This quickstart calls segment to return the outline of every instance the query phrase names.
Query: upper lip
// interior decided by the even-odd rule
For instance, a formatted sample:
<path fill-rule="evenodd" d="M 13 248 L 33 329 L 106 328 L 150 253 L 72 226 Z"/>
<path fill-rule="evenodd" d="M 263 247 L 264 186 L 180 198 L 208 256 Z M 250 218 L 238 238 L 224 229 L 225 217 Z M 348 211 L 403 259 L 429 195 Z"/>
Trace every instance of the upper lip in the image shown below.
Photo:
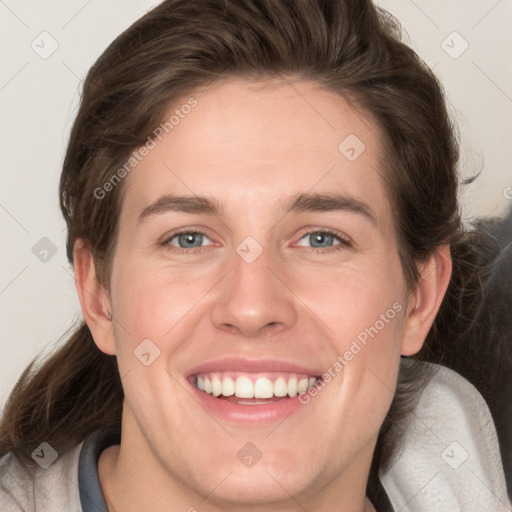
<path fill-rule="evenodd" d="M 285 372 L 309 375 L 314 376 L 320 376 L 322 372 L 321 370 L 308 367 L 289 361 L 274 359 L 250 359 L 238 357 L 225 357 L 204 362 L 187 372 L 187 377 L 201 373 L 228 371 L 235 371 L 251 373 L 278 372 Z"/>

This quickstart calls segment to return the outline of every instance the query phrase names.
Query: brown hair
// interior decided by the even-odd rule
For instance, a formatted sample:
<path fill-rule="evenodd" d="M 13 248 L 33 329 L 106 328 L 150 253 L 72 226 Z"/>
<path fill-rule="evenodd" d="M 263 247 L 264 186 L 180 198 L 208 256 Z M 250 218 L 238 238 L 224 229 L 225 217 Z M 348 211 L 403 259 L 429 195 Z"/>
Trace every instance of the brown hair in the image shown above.
<path fill-rule="evenodd" d="M 251 80 L 278 78 L 285 75 L 316 82 L 352 101 L 375 120 L 386 141 L 386 180 L 394 212 L 400 255 L 406 281 L 411 289 L 419 279 L 416 263 L 428 257 L 440 244 L 451 243 L 455 272 L 445 301 L 421 353 L 402 361 L 396 394 L 380 432 L 372 466 L 372 475 L 390 464 L 405 430 L 404 421 L 431 374 L 425 360 L 442 362 L 448 343 L 464 333 L 467 317 L 478 304 L 482 277 L 471 235 L 462 231 L 457 200 L 457 142 L 438 80 L 412 49 L 400 42 L 399 26 L 389 14 L 376 8 L 369 0 L 297 0 L 289 3 L 282 0 L 166 0 L 137 21 L 108 47 L 90 70 L 84 83 L 81 105 L 71 133 L 60 182 L 61 208 L 68 227 L 67 252 L 71 263 L 74 241 L 83 237 L 92 250 L 100 280 L 108 288 L 110 266 L 122 198 L 123 182 L 99 200 L 93 192 L 107 181 L 147 139 L 175 99 L 222 78 L 241 77 Z M 100 427 L 120 426 L 123 394 L 115 357 L 104 354 L 95 345 L 88 327 L 83 322 L 54 354 L 40 365 L 31 364 L 19 379 L 7 403 L 0 429 L 0 456 L 10 450 L 29 459 L 32 449 L 47 440 L 60 454 Z"/>

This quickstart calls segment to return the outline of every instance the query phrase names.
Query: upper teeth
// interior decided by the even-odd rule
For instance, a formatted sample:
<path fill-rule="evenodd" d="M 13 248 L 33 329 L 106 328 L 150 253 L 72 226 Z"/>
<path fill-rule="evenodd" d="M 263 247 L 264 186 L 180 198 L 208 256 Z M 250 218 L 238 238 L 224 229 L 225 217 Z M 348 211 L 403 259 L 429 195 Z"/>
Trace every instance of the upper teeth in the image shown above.
<path fill-rule="evenodd" d="M 239 398 L 261 398 L 282 397 L 287 396 L 294 397 L 298 394 L 304 392 L 315 383 L 317 379 L 309 376 L 292 374 L 282 374 L 274 376 L 269 375 L 263 376 L 260 374 L 236 374 L 239 372 L 233 372 L 229 375 L 217 372 L 203 373 L 197 376 L 196 385 L 198 389 L 216 397 L 220 395 L 225 396 L 230 396 L 234 395 Z"/>

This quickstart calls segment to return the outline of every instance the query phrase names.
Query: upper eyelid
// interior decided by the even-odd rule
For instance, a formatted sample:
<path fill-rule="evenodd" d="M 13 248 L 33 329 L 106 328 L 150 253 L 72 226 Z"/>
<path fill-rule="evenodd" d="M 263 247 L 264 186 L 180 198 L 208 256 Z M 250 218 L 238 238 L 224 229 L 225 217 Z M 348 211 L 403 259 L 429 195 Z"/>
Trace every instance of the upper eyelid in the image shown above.
<path fill-rule="evenodd" d="M 336 238 L 343 242 L 351 243 L 351 239 L 348 236 L 333 230 L 325 229 L 312 229 L 314 230 L 309 230 L 302 234 L 299 238 L 301 241 L 304 237 L 309 236 L 316 233 L 331 235 Z"/>
<path fill-rule="evenodd" d="M 348 248 L 356 248 L 356 244 L 354 242 L 351 237 L 335 230 L 330 230 L 326 228 L 324 229 L 317 229 L 309 230 L 302 234 L 298 240 L 299 242 L 305 237 L 318 232 L 331 235 L 338 239 L 339 244 L 328 247 L 306 247 L 305 249 L 321 250 L 324 249 L 329 250 L 338 247 L 342 245 Z"/>

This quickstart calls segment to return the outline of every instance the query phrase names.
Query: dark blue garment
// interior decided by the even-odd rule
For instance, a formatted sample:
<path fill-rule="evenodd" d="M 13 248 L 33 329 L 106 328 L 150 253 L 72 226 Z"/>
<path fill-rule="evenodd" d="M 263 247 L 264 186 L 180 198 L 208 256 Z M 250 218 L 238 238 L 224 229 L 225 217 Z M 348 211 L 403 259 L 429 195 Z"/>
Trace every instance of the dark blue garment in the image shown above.
<path fill-rule="evenodd" d="M 118 430 L 106 429 L 93 432 L 85 439 L 79 458 L 78 478 L 80 501 L 83 512 L 108 512 L 106 504 L 104 500 L 99 481 L 97 467 L 99 457 L 102 451 L 111 445 L 120 444 L 120 433 Z"/>

